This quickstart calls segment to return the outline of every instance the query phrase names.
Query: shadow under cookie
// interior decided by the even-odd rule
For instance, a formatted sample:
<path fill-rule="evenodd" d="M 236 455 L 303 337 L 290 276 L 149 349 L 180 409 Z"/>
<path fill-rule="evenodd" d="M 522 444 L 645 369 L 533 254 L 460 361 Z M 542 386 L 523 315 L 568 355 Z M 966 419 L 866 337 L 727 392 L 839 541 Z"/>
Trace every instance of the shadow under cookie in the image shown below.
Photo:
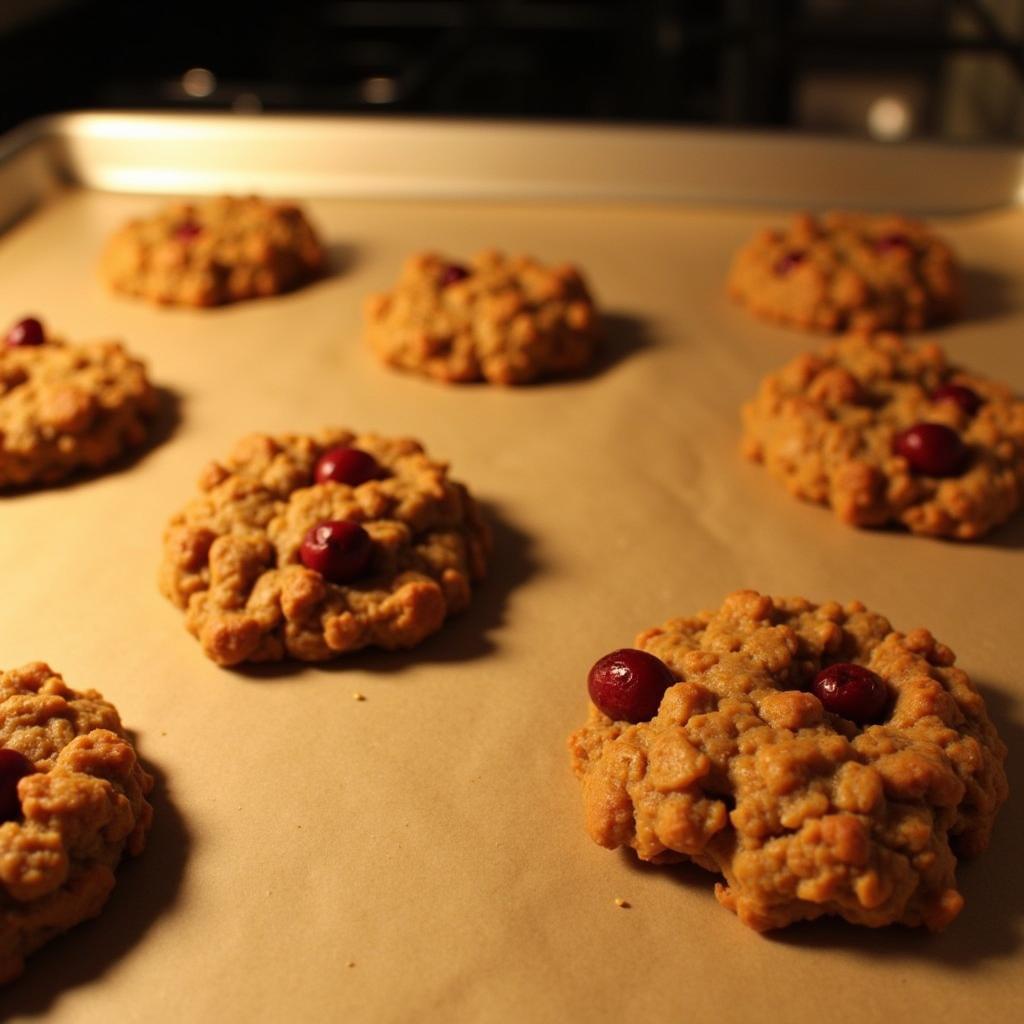
<path fill-rule="evenodd" d="M 971 546 L 982 548 L 988 547 L 1011 550 L 1024 548 L 1024 515 L 1019 510 L 1011 519 L 997 527 L 989 534 L 979 540 L 971 542 Z"/>
<path fill-rule="evenodd" d="M 101 978 L 121 957 L 130 956 L 134 948 L 141 945 L 150 926 L 174 904 L 183 879 L 192 841 L 184 820 L 169 794 L 163 773 L 143 752 L 143 765 L 154 778 L 154 787 L 149 797 L 155 813 L 145 849 L 140 856 L 124 858 L 117 870 L 117 883 L 100 914 L 52 940 L 27 958 L 24 973 L 0 991 L 4 1016 L 38 1015 L 51 1011 L 65 991 Z"/>
<path fill-rule="evenodd" d="M 354 245 L 347 243 L 334 242 L 324 245 L 325 259 L 324 267 L 320 275 L 305 287 L 314 287 L 318 284 L 336 277 L 345 275 L 353 270 L 360 264 L 360 250 Z"/>
<path fill-rule="evenodd" d="M 587 382 L 602 376 L 633 357 L 658 345 L 648 320 L 626 312 L 602 312 L 604 335 L 596 347 L 594 357 L 586 368 L 574 374 L 547 378 L 533 383 L 531 387 L 540 387 Z"/>
<path fill-rule="evenodd" d="M 963 271 L 965 300 L 962 320 L 973 323 L 999 319 L 1008 315 L 1014 311 L 1013 292 L 1013 279 L 999 271 L 990 268 L 977 266 L 966 266 Z"/>
<path fill-rule="evenodd" d="M 58 491 L 88 484 L 101 477 L 118 474 L 132 469 L 156 449 L 171 439 L 181 422 L 182 397 L 179 393 L 167 387 L 159 386 L 154 388 L 157 400 L 156 410 L 151 419 L 146 439 L 142 444 L 123 453 L 107 464 L 96 468 L 78 468 L 66 476 L 52 482 L 41 482 L 6 488 L 0 487 L 0 503 L 44 491 Z"/>

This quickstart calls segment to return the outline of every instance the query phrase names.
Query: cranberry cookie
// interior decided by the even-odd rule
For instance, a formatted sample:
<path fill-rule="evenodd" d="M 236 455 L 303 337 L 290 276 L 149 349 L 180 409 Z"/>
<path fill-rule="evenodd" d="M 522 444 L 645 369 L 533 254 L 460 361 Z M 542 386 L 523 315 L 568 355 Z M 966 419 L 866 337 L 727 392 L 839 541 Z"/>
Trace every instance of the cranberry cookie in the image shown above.
<path fill-rule="evenodd" d="M 134 220 L 111 236 L 101 261 L 101 275 L 112 289 L 160 304 L 205 307 L 287 292 L 321 274 L 326 257 L 314 230 L 296 204 L 253 198 L 220 197 L 191 203 L 174 203 L 150 218 Z"/>
<path fill-rule="evenodd" d="M 172 519 L 166 531 L 160 581 L 161 592 L 185 612 L 187 626 L 212 660 L 223 666 L 291 658 L 319 662 L 371 645 L 387 648 L 410 648 L 440 628 L 446 618 L 469 605 L 472 583 L 483 578 L 491 536 L 465 486 L 448 478 L 447 465 L 430 459 L 419 442 L 332 429 L 316 435 L 250 436 L 240 442 L 223 462 L 212 462 L 200 476 L 200 494 Z"/>
<path fill-rule="evenodd" d="M 0 346 L 0 488 L 56 481 L 81 468 L 100 468 L 146 440 L 149 423 L 158 408 L 158 395 L 148 380 L 143 363 L 129 355 L 119 343 L 108 341 L 74 345 L 47 335 L 39 321 L 31 317 L 16 323 Z"/>
<path fill-rule="evenodd" d="M 44 663 L 33 663 L 0 675 L 0 983 L 20 975 L 25 956 L 51 938 L 98 914 L 115 885 L 114 871 L 124 851 L 137 856 L 143 849 L 153 810 L 145 798 L 153 779 L 141 768 L 115 709 L 94 690 L 74 691 Z"/>
<path fill-rule="evenodd" d="M 757 396 L 743 408 L 743 449 L 748 458 L 763 463 L 798 498 L 831 506 L 840 520 L 859 527 L 901 523 L 915 533 L 961 539 L 975 539 L 1009 518 L 1020 505 L 1024 481 L 1024 402 L 1016 399 L 1008 388 L 948 363 L 942 349 L 933 343 L 913 345 L 893 335 L 851 335 L 795 359 L 762 381 Z"/>
<path fill-rule="evenodd" d="M 587 828 L 593 840 L 606 847 L 631 846 L 643 860 L 665 863 L 688 860 L 725 877 L 715 890 L 718 901 L 758 931 L 830 914 L 869 927 L 897 923 L 941 929 L 956 917 L 964 902 L 955 885 L 956 854 L 974 855 L 986 849 L 995 816 L 1008 792 L 1003 766 L 1006 752 L 967 673 L 954 667 L 955 655 L 923 628 L 903 634 L 858 602 L 814 604 L 802 598 L 773 599 L 749 590 L 731 594 L 718 611 L 674 619 L 637 637 L 638 650 L 616 651 L 593 666 L 589 681 L 593 701 L 588 722 L 570 738 L 573 767 L 582 784 Z"/>
<path fill-rule="evenodd" d="M 766 230 L 757 234 L 736 256 L 727 282 L 731 296 L 760 318 L 810 330 L 839 331 L 847 328 L 917 330 L 956 318 L 961 304 L 961 278 L 952 250 L 921 223 L 900 216 L 872 216 L 849 213 L 827 213 L 820 219 L 808 214 L 797 215 L 787 230 Z"/>
<path fill-rule="evenodd" d="M 547 268 L 528 256 L 511 259 L 496 251 L 480 252 L 468 266 L 453 263 L 434 253 L 417 254 L 408 261 L 393 292 L 371 296 L 366 305 L 367 341 L 385 364 L 452 383 L 484 380 L 502 385 L 527 384 L 540 378 L 579 372 L 590 362 L 600 333 L 600 322 L 581 274 L 571 265 Z"/>

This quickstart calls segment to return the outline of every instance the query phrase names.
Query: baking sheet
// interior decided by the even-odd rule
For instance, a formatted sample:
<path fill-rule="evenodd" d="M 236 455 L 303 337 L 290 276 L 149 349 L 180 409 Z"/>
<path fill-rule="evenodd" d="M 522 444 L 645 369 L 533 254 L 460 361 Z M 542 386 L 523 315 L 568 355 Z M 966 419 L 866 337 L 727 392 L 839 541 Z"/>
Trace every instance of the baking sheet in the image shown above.
<path fill-rule="evenodd" d="M 156 198 L 70 187 L 0 238 L 0 323 L 34 312 L 70 338 L 120 337 L 145 358 L 170 397 L 164 441 L 123 470 L 54 489 L 0 498 L 0 564 L 5 586 L 0 633 L 0 665 L 46 659 L 76 687 L 95 686 L 118 706 L 158 784 L 150 849 L 126 866 L 104 914 L 35 953 L 24 978 L 0 993 L 0 1014 L 10 1019 L 201 1021 L 925 1020 L 1008 1019 L 1024 995 L 1020 866 L 1024 859 L 1020 637 L 1024 528 L 1020 519 L 975 546 L 842 528 L 826 511 L 794 502 L 762 471 L 739 460 L 737 411 L 763 373 L 817 342 L 812 337 L 752 322 L 722 296 L 730 253 L 776 211 L 734 207 L 321 198 L 307 204 L 332 249 L 332 275 L 287 297 L 202 312 L 157 309 L 106 294 L 94 274 L 98 247 L 115 225 L 153 208 Z M 967 909 L 943 935 L 817 922 L 767 937 L 750 932 L 713 900 L 711 876 L 697 869 L 650 868 L 588 840 L 564 739 L 586 716 L 585 672 L 596 658 L 670 616 L 712 606 L 742 585 L 821 600 L 860 598 L 905 630 L 923 624 L 952 647 L 983 691 L 1010 752 L 1011 793 L 988 853 L 959 872 Z M 154 583 L 164 521 L 193 491 L 198 469 L 248 431 L 310 430 L 328 422 L 421 438 L 484 503 L 497 531 L 493 569 L 468 612 L 412 653 L 364 653 L 335 665 L 227 672 L 208 663 Z M 379 368 L 360 342 L 362 297 L 391 283 L 405 254 L 429 246 L 460 255 L 491 244 L 583 265 L 614 328 L 606 360 L 589 378 L 516 390 L 441 386 Z M 1024 391 L 1024 213 L 1009 209 L 939 221 L 970 269 L 971 317 L 940 335 L 953 356 Z"/>
<path fill-rule="evenodd" d="M 925 140 L 883 145 L 868 140 L 807 134 L 670 127 L 414 118 L 89 112 L 54 115 L 33 121 L 0 140 L 0 222 L 27 190 L 43 193 L 54 176 L 92 189 L 127 192 L 248 192 L 317 196 L 515 200 L 574 203 L 590 201 L 756 203 L 815 208 L 841 201 L 860 208 L 959 213 L 1019 205 L 1024 191 L 1024 155 L 1017 145 L 960 146 Z"/>

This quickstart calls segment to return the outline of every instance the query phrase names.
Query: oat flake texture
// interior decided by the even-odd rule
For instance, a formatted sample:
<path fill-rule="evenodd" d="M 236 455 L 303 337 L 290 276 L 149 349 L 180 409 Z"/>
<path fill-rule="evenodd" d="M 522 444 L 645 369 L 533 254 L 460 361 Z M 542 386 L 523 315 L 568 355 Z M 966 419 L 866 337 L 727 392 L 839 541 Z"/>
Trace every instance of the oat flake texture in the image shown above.
<path fill-rule="evenodd" d="M 613 721 L 591 706 L 589 721 L 569 738 L 573 767 L 582 785 L 587 831 L 603 847 L 631 846 L 642 860 L 666 863 L 689 860 L 725 878 L 715 889 L 719 902 L 759 932 L 827 914 L 872 927 L 898 922 L 940 930 L 955 918 L 964 903 L 955 881 L 956 856 L 978 854 L 987 847 L 996 813 L 1006 797 L 1005 748 L 988 717 L 983 700 L 949 649 L 920 627 L 903 634 L 858 602 L 814 604 L 802 598 L 771 598 L 750 590 L 729 595 L 719 610 L 671 621 L 639 635 L 636 645 L 662 659 L 680 681 L 666 692 L 655 718 L 636 725 Z M 851 661 L 879 674 L 891 694 L 883 721 L 864 727 L 826 712 L 808 687 L 822 666 Z"/>
<path fill-rule="evenodd" d="M 0 746 L 16 750 L 33 763 L 36 771 L 21 778 L 17 785 L 20 816 L 0 824 L 0 982 L 9 981 L 22 972 L 25 956 L 54 936 L 99 913 L 115 885 L 115 869 L 124 852 L 141 854 L 153 813 L 146 799 L 153 780 L 138 764 L 134 750 L 114 707 L 93 690 L 74 691 L 44 663 L 34 663 L 0 673 Z"/>
<path fill-rule="evenodd" d="M 205 307 L 288 292 L 320 275 L 325 265 L 325 254 L 315 231 L 300 208 L 293 203 L 260 198 L 224 196 L 187 203 L 173 203 L 149 217 L 131 221 L 112 235 L 102 253 L 100 273 L 110 289 L 159 304 Z"/>
<path fill-rule="evenodd" d="M 322 662 L 364 647 L 406 648 L 415 646 L 469 604 L 473 585 L 484 577 L 491 535 L 466 487 L 449 478 L 446 464 L 431 459 L 417 441 L 329 428 L 316 435 L 250 436 L 239 442 L 225 460 L 210 463 L 199 478 L 199 494 L 172 518 L 165 532 L 163 560 L 159 578 L 161 591 L 184 612 L 186 625 L 209 657 L 222 666 L 290 658 Z M 361 525 L 372 538 L 373 550 L 368 574 L 348 584 L 334 584 L 300 563 L 299 550 L 305 534 L 324 520 L 350 520 Z M 383 477 L 353 486 L 337 482 L 315 483 L 314 472 L 318 458 L 331 447 L 354 446 L 372 455 L 384 470 Z"/>
<path fill-rule="evenodd" d="M 582 274 L 570 264 L 548 268 L 529 256 L 509 257 L 492 249 L 478 253 L 466 269 L 467 277 L 447 284 L 450 263 L 437 253 L 421 253 L 409 258 L 393 291 L 372 296 L 366 301 L 365 315 L 368 343 L 382 363 L 450 383 L 481 381 L 503 385 L 523 385 L 544 378 L 581 372 L 590 362 L 603 329 Z"/>
<path fill-rule="evenodd" d="M 901 524 L 914 533 L 963 540 L 978 539 L 1018 511 L 1024 491 L 1024 404 L 1004 385 L 950 363 L 936 343 L 912 344 L 893 334 L 855 333 L 802 355 L 763 379 L 755 397 L 743 407 L 743 452 L 748 458 L 763 464 L 797 498 L 830 506 L 838 519 L 853 526 L 867 527 Z M 943 479 L 914 471 L 893 446 L 897 434 L 919 422 L 940 423 L 954 430 L 969 449 L 963 472 Z M 951 401 L 932 398 L 938 388 L 952 384 L 970 388 L 982 402 L 973 415 Z"/>
<path fill-rule="evenodd" d="M 72 345 L 54 337 L 37 346 L 5 346 L 0 340 L 0 488 L 55 482 L 80 469 L 99 469 L 145 442 L 158 407 L 158 396 L 147 377 L 144 364 L 113 340 Z"/>
<path fill-rule="evenodd" d="M 848 329 L 918 330 L 956 318 L 962 303 L 961 275 L 952 250 L 923 223 L 901 216 L 832 212 L 819 217 L 800 213 L 784 230 L 768 229 L 760 232 L 738 252 L 728 278 L 728 293 L 758 318 L 808 330 L 833 332 Z"/>

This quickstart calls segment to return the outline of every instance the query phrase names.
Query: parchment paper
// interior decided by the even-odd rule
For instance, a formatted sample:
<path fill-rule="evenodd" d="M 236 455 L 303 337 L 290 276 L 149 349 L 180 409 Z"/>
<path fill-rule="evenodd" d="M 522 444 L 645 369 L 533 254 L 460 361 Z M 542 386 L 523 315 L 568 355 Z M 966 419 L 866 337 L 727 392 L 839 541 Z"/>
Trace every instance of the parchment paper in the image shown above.
<path fill-rule="evenodd" d="M 158 309 L 105 294 L 94 268 L 103 237 L 128 216 L 150 211 L 160 200 L 74 191 L 23 221 L 0 241 L 0 322 L 35 312 L 70 338 L 119 337 L 148 359 L 153 377 L 174 396 L 179 414 L 162 443 L 120 471 L 46 491 L 0 498 L 0 665 L 46 659 L 76 687 L 95 686 L 117 705 L 158 781 L 150 849 L 125 867 L 105 913 L 32 956 L 26 976 L 0 994 L 2 1015 L 99 1021 L 919 1021 L 1008 1020 L 1024 996 L 1021 782 L 1024 525 L 1020 519 L 979 544 L 959 545 L 841 527 L 827 511 L 798 503 L 737 453 L 739 408 L 763 373 L 818 342 L 817 337 L 757 324 L 723 297 L 723 279 L 733 250 L 777 211 L 311 200 L 307 206 L 332 247 L 333 275 L 291 296 L 203 312 Z M 820 599 L 861 599 L 904 630 L 924 624 L 952 648 L 983 691 L 1010 752 L 1011 795 L 988 853 L 959 873 L 968 906 L 945 934 L 815 923 L 759 937 L 714 902 L 711 876 L 697 869 L 650 868 L 587 839 L 564 739 L 586 716 L 585 672 L 596 658 L 671 616 L 714 606 L 738 586 Z M 164 521 L 192 494 L 199 469 L 248 431 L 310 430 L 328 422 L 421 438 L 486 505 L 498 537 L 492 570 L 469 612 L 409 654 L 365 653 L 335 665 L 231 673 L 209 663 L 154 584 Z M 516 390 L 442 386 L 380 368 L 361 344 L 361 299 L 391 284 L 407 252 L 433 246 L 458 256 L 489 244 L 583 265 L 613 326 L 608 357 L 588 379 Z M 971 317 L 940 335 L 956 359 L 1024 388 L 1024 214 L 1003 212 L 941 223 L 970 269 Z"/>

